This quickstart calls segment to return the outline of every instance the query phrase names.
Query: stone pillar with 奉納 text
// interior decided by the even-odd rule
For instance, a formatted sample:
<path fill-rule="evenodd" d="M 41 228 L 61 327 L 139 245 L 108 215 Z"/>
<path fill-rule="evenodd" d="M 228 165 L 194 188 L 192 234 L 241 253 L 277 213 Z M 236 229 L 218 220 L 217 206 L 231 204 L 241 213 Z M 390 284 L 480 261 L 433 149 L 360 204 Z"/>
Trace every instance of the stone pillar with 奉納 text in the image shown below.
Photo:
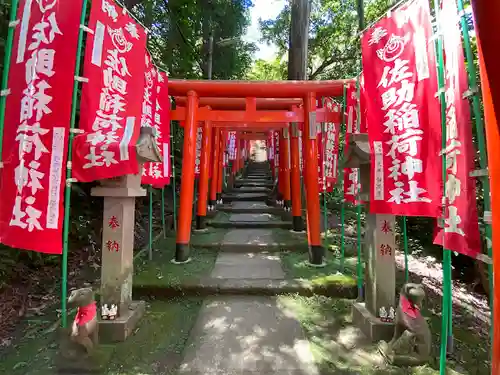
<path fill-rule="evenodd" d="M 366 213 L 363 247 L 363 252 L 365 260 L 364 291 L 364 302 L 353 303 L 353 323 L 359 327 L 367 337 L 374 342 L 391 339 L 394 331 L 395 303 L 395 292 L 396 286 L 395 273 L 396 269 L 395 258 L 396 243 L 395 238 L 395 215 L 371 214 L 367 208 Z M 367 134 L 351 134 L 344 168 L 359 168 L 361 184 L 361 191 L 358 198 L 369 208 L 369 202 L 371 185 L 370 172 L 370 148 Z"/>
<path fill-rule="evenodd" d="M 91 192 L 93 196 L 104 197 L 102 247 L 100 313 L 101 319 L 99 323 L 99 341 L 104 343 L 124 341 L 132 332 L 145 311 L 145 301 L 132 301 L 135 216 L 135 197 L 146 196 L 146 190 L 141 187 L 142 164 L 146 162 L 161 162 L 162 158 L 154 139 L 154 133 L 151 128 L 143 127 L 136 148 L 140 165 L 139 173 L 134 175 L 126 175 L 100 181 L 100 186 L 93 188 Z"/>

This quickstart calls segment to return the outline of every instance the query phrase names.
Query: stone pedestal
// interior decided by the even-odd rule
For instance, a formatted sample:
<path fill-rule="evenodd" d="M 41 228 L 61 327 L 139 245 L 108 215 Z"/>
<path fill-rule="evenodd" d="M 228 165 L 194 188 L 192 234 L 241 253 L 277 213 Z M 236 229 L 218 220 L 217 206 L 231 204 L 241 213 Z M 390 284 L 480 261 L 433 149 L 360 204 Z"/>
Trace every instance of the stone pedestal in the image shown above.
<path fill-rule="evenodd" d="M 365 335 L 375 342 L 382 340 L 388 341 L 392 338 L 394 330 L 393 321 L 396 307 L 395 300 L 395 270 L 395 252 L 396 248 L 395 233 L 395 215 L 369 214 L 370 178 L 370 164 L 368 136 L 364 134 L 356 134 L 351 136 L 345 167 L 354 168 L 359 168 L 361 184 L 360 198 L 366 205 L 366 214 L 365 235 L 363 245 L 363 251 L 365 259 L 364 291 L 364 302 L 353 303 L 353 323 L 359 327 Z"/>
<path fill-rule="evenodd" d="M 134 234 L 135 224 L 135 197 L 146 195 L 146 190 L 141 187 L 141 172 L 136 175 L 128 175 L 101 181 L 101 186 L 93 188 L 91 195 L 104 197 L 101 279 L 101 317 L 110 309 L 108 319 L 102 319 L 99 323 L 100 343 L 123 341 L 128 337 L 143 314 L 145 309 L 145 303 L 132 301 Z M 116 306 L 118 310 L 112 308 L 112 306 Z"/>

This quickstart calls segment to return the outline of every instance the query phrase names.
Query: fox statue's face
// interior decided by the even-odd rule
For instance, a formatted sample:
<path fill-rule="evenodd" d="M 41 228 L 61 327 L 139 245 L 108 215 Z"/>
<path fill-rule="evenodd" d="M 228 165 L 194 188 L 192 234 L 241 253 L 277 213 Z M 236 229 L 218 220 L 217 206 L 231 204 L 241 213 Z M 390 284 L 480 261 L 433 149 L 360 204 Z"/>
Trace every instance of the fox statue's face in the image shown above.
<path fill-rule="evenodd" d="M 77 307 L 81 307 L 86 306 L 93 302 L 94 298 L 93 292 L 91 288 L 81 288 L 72 291 L 68 299 L 68 305 Z"/>

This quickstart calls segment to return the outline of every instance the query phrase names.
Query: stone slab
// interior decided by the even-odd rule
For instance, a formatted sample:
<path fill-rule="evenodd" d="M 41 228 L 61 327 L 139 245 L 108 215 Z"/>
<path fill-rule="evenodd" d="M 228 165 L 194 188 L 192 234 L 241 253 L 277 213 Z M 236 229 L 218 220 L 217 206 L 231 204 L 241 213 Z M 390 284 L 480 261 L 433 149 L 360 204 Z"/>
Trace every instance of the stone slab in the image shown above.
<path fill-rule="evenodd" d="M 286 374 L 301 375 L 317 375 L 319 372 L 314 362 L 309 344 L 297 319 L 279 308 L 274 298 L 264 297 L 221 297 L 206 301 L 191 332 L 190 339 L 185 351 L 185 356 L 180 367 L 179 374 L 202 374 L 206 375 L 249 374 L 282 375 Z"/>
<path fill-rule="evenodd" d="M 268 229 L 279 228 L 292 230 L 292 226 L 292 222 L 282 221 L 270 221 L 266 222 L 246 221 L 236 221 L 232 222 L 226 221 L 209 221 L 208 225 L 215 228 L 240 229 Z"/>
<path fill-rule="evenodd" d="M 274 183 L 270 182 L 271 181 L 261 182 L 244 182 L 238 181 L 234 183 L 236 187 L 264 187 L 270 189 L 271 189 L 274 187 Z"/>
<path fill-rule="evenodd" d="M 242 201 L 238 201 L 236 202 L 232 202 L 231 207 L 231 208 L 236 209 L 260 209 L 264 210 L 269 208 L 265 203 L 261 202 L 254 202 L 250 201 L 248 202 Z"/>
<path fill-rule="evenodd" d="M 231 194 L 237 194 L 235 195 L 250 193 L 266 194 L 267 195 L 271 194 L 272 190 L 270 188 L 262 187 L 240 187 L 238 188 L 234 188 L 227 191 Z"/>
<path fill-rule="evenodd" d="M 229 244 L 233 245 L 237 244 L 250 245 L 270 245 L 275 243 L 273 237 L 272 230 L 266 229 L 235 229 L 228 232 L 224 237 L 222 244 Z"/>
<path fill-rule="evenodd" d="M 284 279 L 285 275 L 282 268 L 279 255 L 267 254 L 256 254 L 250 253 L 246 254 L 236 253 L 220 253 L 217 258 L 214 268 L 211 275 L 212 278 L 227 279 Z"/>
<path fill-rule="evenodd" d="M 113 320 L 99 320 L 99 342 L 103 344 L 122 342 L 126 340 L 130 334 L 132 334 L 137 324 L 144 314 L 146 306 L 145 301 L 133 301 L 127 310 L 123 311 L 117 319 Z"/>
<path fill-rule="evenodd" d="M 298 294 L 304 296 L 322 295 L 330 297 L 348 299 L 354 300 L 357 296 L 357 286 L 353 283 L 347 285 L 340 283 L 333 283 L 326 288 L 322 285 L 318 285 L 299 279 L 294 280 L 278 279 L 223 279 L 210 277 L 206 277 L 198 280 L 194 279 L 189 281 L 185 281 L 180 284 L 160 285 L 136 285 L 133 289 L 134 295 L 144 298 L 169 301 L 173 297 L 184 297 L 192 296 L 201 297 L 222 295 L 241 296 L 274 296 L 286 294 Z"/>
<path fill-rule="evenodd" d="M 268 199 L 268 195 L 267 194 L 255 193 L 244 193 L 236 194 L 226 193 L 222 195 L 222 198 L 224 202 L 242 201 L 260 201 L 264 202 Z"/>
<path fill-rule="evenodd" d="M 272 216 L 271 214 L 261 213 L 236 213 L 230 215 L 229 220 L 231 222 L 268 222 L 272 220 Z"/>
<path fill-rule="evenodd" d="M 235 184 L 268 184 L 273 182 L 270 179 L 266 178 L 244 178 L 235 181 Z"/>
<path fill-rule="evenodd" d="M 371 342 L 376 343 L 382 340 L 389 342 L 392 338 L 394 333 L 394 324 L 392 323 L 382 321 L 369 312 L 365 303 L 354 303 L 352 307 L 352 320 L 353 324 L 360 329 L 363 333 Z"/>

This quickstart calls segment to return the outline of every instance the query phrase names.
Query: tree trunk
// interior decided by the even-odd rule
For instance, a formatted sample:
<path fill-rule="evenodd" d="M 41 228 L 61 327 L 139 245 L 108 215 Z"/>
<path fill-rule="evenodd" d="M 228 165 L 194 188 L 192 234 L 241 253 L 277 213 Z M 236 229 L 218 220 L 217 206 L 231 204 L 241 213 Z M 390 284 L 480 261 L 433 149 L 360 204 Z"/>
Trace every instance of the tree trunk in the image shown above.
<path fill-rule="evenodd" d="M 291 0 L 291 19 L 289 37 L 289 47 L 288 70 L 288 80 L 307 80 L 307 65 L 309 22 L 311 7 L 310 0 Z"/>

